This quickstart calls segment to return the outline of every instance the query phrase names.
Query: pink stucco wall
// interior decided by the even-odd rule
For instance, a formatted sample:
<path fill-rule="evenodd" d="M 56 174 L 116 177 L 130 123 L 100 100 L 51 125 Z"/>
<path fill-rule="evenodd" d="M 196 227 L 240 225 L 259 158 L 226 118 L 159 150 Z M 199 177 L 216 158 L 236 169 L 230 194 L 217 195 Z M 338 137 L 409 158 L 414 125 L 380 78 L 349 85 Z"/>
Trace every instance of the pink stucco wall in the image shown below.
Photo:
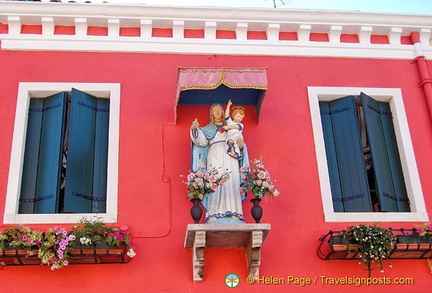
<path fill-rule="evenodd" d="M 193 283 L 191 251 L 183 248 L 186 225 L 192 222 L 189 213 L 190 203 L 186 198 L 186 190 L 179 175 L 188 173 L 190 156 L 189 129 L 191 121 L 197 117 L 203 125 L 208 119 L 208 106 L 178 106 L 177 124 L 174 123 L 174 105 L 178 67 L 267 67 L 269 88 L 261 110 L 260 123 L 256 122 L 253 109 L 247 109 L 244 136 L 248 145 L 251 159 L 264 154 L 266 165 L 277 182 L 281 195 L 277 198 L 263 203 L 264 210 L 263 223 L 271 223 L 272 229 L 262 249 L 261 275 L 271 277 L 357 276 L 366 278 L 367 272 L 354 261 L 322 261 L 315 255 L 319 237 L 331 229 L 341 229 L 352 223 L 325 223 L 321 199 L 307 93 L 307 86 L 374 87 L 401 88 L 406 110 L 427 210 L 432 210 L 432 125 L 422 89 L 418 87 L 419 77 L 416 63 L 405 61 L 356 59 L 243 56 L 130 54 L 117 53 L 27 52 L 0 51 L 0 219 L 3 218 L 18 82 L 113 82 L 121 84 L 120 149 L 119 179 L 119 224 L 128 224 L 137 247 L 137 256 L 127 265 L 75 265 L 54 272 L 45 267 L 0 267 L 0 281 L 4 292 L 22 292 L 30 289 L 37 292 L 58 290 L 64 292 L 83 290 L 106 292 L 152 292 L 157 291 L 180 292 L 214 292 L 228 289 L 222 280 L 229 273 L 237 273 L 242 282 L 235 290 L 254 292 L 272 291 L 311 292 L 336 292 L 361 290 L 365 287 L 319 284 L 302 287 L 294 285 L 246 285 L 247 269 L 244 250 L 210 249 L 206 250 L 205 282 Z M 408 286 L 379 286 L 380 292 L 426 292 L 430 287 L 430 277 L 425 260 L 392 260 L 393 268 L 381 274 L 375 269 L 373 277 L 413 277 L 416 284 Z M 245 222 L 252 223 L 249 211 L 251 202 L 244 201 Z M 413 223 L 382 223 L 385 227 L 412 227 Z"/>

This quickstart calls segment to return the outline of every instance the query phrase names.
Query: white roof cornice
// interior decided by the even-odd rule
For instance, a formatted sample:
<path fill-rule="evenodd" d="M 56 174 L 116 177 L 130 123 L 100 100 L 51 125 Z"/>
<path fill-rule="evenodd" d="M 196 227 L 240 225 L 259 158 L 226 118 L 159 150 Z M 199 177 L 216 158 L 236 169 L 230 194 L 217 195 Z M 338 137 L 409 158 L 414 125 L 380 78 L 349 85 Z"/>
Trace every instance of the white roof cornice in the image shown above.
<path fill-rule="evenodd" d="M 25 2 L 8 2 L 0 2 L 0 23 L 8 24 L 8 34 L 0 34 L 2 49 L 17 50 L 63 50 L 63 46 L 71 50 L 70 42 L 74 42 L 77 46 L 72 46 L 72 50 L 97 51 L 111 51 L 207 54 L 238 54 L 285 55 L 388 58 L 407 59 L 414 57 L 412 45 L 401 45 L 401 37 L 416 31 L 420 33 L 423 50 L 426 55 L 431 55 L 430 40 L 432 21 L 432 15 L 368 13 L 315 10 L 261 9 L 238 8 L 159 6 L 103 4 L 84 4 Z M 37 35 L 21 34 L 21 25 L 43 25 L 42 34 Z M 122 27 L 140 27 L 140 37 L 122 37 L 119 32 Z M 89 26 L 108 27 L 108 36 L 91 36 L 86 34 Z M 54 26 L 75 26 L 75 35 L 54 35 Z M 169 38 L 152 37 L 153 28 L 168 28 L 173 30 L 173 36 Z M 216 30 L 236 31 L 236 39 L 216 39 Z M 187 29 L 204 30 L 204 38 L 185 38 L 183 32 Z M 247 37 L 248 31 L 264 31 L 267 36 L 267 40 L 252 40 Z M 390 44 L 371 44 L 370 39 L 371 35 L 387 35 Z M 342 34 L 358 35 L 359 43 L 344 43 L 339 40 Z M 328 42 L 309 41 L 312 33 L 328 34 Z M 292 32 L 297 34 L 297 40 L 288 41 L 279 38 L 279 33 Z M 104 46 L 93 46 L 100 41 L 104 42 Z M 115 45 L 121 40 L 123 46 Z M 126 48 L 124 44 L 131 44 Z"/>

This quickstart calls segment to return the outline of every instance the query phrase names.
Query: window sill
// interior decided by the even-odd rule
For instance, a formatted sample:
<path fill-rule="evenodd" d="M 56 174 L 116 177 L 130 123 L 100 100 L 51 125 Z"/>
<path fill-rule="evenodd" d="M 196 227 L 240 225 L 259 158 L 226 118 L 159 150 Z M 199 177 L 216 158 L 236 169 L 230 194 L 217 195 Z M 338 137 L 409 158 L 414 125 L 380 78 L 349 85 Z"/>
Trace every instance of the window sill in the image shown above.
<path fill-rule="evenodd" d="M 405 213 L 401 212 L 395 213 L 377 212 L 373 213 L 344 213 L 327 212 L 325 215 L 325 221 L 328 222 L 425 222 L 429 221 L 428 213 L 424 212 L 417 212 Z"/>
<path fill-rule="evenodd" d="M 113 213 L 95 214 L 86 214 L 81 214 L 5 214 L 3 222 L 5 224 L 54 224 L 72 224 L 77 223 L 83 218 L 91 219 L 95 217 L 100 219 L 105 223 L 117 223 L 117 214 Z"/>

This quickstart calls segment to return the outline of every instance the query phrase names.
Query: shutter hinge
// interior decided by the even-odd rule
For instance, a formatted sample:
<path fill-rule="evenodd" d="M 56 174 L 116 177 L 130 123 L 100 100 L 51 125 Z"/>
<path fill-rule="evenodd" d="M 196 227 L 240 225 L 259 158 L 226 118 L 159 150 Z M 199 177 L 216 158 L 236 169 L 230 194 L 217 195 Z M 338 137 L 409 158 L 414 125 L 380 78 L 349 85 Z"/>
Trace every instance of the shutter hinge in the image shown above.
<path fill-rule="evenodd" d="M 106 201 L 106 198 L 102 197 L 95 197 L 91 196 L 76 192 L 72 192 L 72 195 L 78 197 L 93 201 Z"/>
<path fill-rule="evenodd" d="M 61 106 L 61 103 L 58 103 L 47 107 L 41 108 L 29 108 L 28 113 L 29 111 L 29 115 L 32 112 L 44 112 Z"/>
<path fill-rule="evenodd" d="M 343 198 L 333 198 L 332 197 L 333 201 L 339 202 L 343 202 L 356 199 L 361 198 L 363 198 L 365 196 L 362 192 L 362 194 L 359 194 Z"/>
<path fill-rule="evenodd" d="M 109 112 L 109 108 L 101 108 L 95 107 L 93 106 L 80 101 L 78 101 L 78 104 L 85 107 L 95 111 L 108 112 Z"/>
<path fill-rule="evenodd" d="M 346 108 L 342 108 L 330 111 L 321 111 L 321 114 L 327 115 L 331 115 L 339 113 L 346 111 L 347 111 L 351 108 L 349 107 L 344 107 Z"/>

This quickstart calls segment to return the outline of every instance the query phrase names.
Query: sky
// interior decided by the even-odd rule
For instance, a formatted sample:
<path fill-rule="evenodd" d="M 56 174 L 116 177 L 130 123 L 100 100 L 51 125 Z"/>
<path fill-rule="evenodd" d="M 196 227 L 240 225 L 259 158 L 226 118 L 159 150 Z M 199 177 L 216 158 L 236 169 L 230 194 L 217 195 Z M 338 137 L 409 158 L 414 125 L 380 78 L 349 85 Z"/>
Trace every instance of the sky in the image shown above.
<path fill-rule="evenodd" d="M 277 9 L 296 9 L 329 10 L 355 11 L 364 12 L 395 13 L 410 14 L 432 14 L 432 0 L 275 0 Z M 128 4 L 174 6 L 198 6 L 221 7 L 267 8 L 274 9 L 274 0 L 91 0 L 92 3 L 100 3 L 107 2 L 111 4 Z M 74 0 L 78 3 L 84 3 L 84 0 Z M 42 0 L 42 2 L 49 2 L 49 0 Z M 68 0 L 64 0 L 61 2 L 68 2 Z"/>

